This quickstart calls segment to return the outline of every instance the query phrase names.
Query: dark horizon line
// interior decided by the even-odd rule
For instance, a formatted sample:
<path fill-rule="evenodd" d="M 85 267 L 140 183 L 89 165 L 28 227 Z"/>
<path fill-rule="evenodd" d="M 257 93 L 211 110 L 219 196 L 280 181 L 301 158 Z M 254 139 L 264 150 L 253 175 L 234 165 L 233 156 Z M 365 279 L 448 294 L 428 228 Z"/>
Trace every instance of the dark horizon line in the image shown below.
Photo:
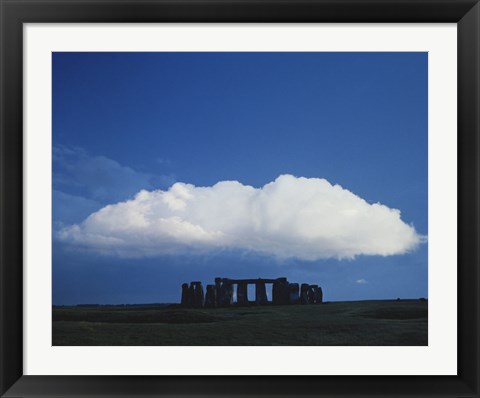
<path fill-rule="evenodd" d="M 181 306 L 179 302 L 150 302 L 148 303 L 124 303 L 112 304 L 90 303 L 66 304 L 52 304 L 52 307 L 108 307 L 131 306 L 164 306 L 177 305 Z M 330 303 L 358 302 L 373 301 L 392 301 L 423 300 L 421 299 L 428 300 L 428 296 L 424 297 L 404 298 L 399 297 L 395 298 L 371 299 L 350 300 L 346 300 L 324 301 L 323 304 Z M 255 306 L 254 301 L 252 301 L 252 306 Z M 273 305 L 270 301 L 268 305 Z M 232 306 L 233 307 L 237 306 L 234 303 Z"/>

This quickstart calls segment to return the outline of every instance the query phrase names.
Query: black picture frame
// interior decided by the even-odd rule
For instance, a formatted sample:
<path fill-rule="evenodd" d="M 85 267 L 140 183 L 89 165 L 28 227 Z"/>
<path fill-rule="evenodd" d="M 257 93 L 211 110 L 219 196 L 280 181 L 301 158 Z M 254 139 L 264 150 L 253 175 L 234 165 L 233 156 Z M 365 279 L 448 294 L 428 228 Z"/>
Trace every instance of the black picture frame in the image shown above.
<path fill-rule="evenodd" d="M 479 270 L 479 205 L 480 155 L 479 151 L 480 99 L 480 6 L 476 0 L 182 0 L 0 0 L 1 25 L 0 190 L 0 395 L 4 397 L 163 396 L 218 396 L 253 397 L 282 396 L 355 397 L 359 396 L 410 397 L 479 397 Z M 23 31 L 23 22 L 60 23 L 97 22 L 109 23 L 142 22 L 299 22 L 303 23 L 318 22 L 391 22 L 456 23 L 458 30 L 458 331 L 458 376 L 214 376 L 27 376 L 23 375 L 23 166 Z"/>

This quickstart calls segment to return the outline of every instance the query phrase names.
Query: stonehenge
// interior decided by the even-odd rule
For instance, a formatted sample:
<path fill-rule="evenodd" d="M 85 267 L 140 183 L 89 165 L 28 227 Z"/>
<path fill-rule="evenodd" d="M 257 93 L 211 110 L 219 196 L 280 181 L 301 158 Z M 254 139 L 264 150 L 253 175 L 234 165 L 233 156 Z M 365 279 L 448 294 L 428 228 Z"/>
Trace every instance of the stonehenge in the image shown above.
<path fill-rule="evenodd" d="M 319 304 L 323 303 L 323 293 L 322 288 L 315 284 L 307 284 L 289 283 L 287 278 L 283 277 L 272 279 L 266 279 L 262 278 L 254 279 L 234 279 L 217 277 L 214 284 L 207 284 L 205 294 L 201 281 L 195 281 L 182 284 L 181 301 L 181 306 L 188 308 L 209 308 L 256 305 L 261 306 L 266 305 L 311 304 Z M 255 285 L 255 297 L 248 298 L 248 285 Z M 271 302 L 267 293 L 267 284 L 272 285 L 271 292 Z"/>

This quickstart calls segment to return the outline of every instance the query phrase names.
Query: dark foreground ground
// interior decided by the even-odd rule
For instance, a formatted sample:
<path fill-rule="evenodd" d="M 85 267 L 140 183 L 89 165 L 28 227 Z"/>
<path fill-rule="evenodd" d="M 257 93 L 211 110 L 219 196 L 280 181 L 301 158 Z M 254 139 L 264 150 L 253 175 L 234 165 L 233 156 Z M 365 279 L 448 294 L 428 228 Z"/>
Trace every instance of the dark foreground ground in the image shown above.
<path fill-rule="evenodd" d="M 152 345 L 356 345 L 401 345 L 408 346 L 428 344 L 427 320 L 428 314 L 428 301 L 408 300 L 394 301 L 384 300 L 380 301 L 336 302 L 317 305 L 305 305 L 224 308 L 218 309 L 191 309 L 156 307 L 97 307 L 93 308 L 71 307 L 53 308 L 53 345 L 128 345 L 133 346 Z"/>

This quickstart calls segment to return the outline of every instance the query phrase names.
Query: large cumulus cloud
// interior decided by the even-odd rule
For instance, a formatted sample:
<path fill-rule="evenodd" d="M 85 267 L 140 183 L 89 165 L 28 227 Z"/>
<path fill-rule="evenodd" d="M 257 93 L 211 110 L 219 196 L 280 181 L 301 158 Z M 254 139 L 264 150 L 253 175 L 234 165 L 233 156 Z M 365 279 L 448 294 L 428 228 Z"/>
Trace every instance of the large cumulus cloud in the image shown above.
<path fill-rule="evenodd" d="M 413 227 L 402 221 L 400 211 L 378 203 L 370 204 L 358 196 L 338 185 L 332 185 L 325 179 L 296 177 L 289 175 L 284 175 L 260 188 L 244 185 L 236 181 L 222 181 L 210 187 L 199 187 L 184 183 L 176 183 L 167 190 L 141 191 L 131 200 L 106 206 L 92 214 L 81 223 L 63 228 L 58 235 L 59 239 L 83 248 L 107 254 L 130 257 L 152 256 L 173 253 L 201 253 L 226 249 L 237 249 L 259 252 L 281 258 L 296 258 L 307 260 L 330 258 L 353 258 L 359 255 L 377 255 L 386 256 L 405 253 L 415 249 L 424 239 Z"/>

